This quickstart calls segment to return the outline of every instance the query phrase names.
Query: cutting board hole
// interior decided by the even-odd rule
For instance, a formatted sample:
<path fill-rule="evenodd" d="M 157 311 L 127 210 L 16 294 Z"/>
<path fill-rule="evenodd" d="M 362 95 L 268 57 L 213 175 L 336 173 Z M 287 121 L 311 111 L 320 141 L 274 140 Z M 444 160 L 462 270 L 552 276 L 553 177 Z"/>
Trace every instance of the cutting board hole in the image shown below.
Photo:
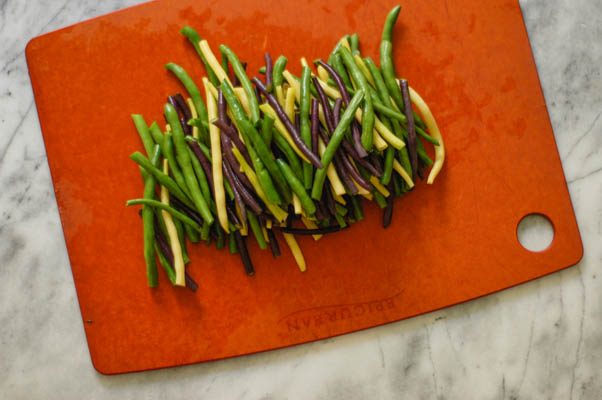
<path fill-rule="evenodd" d="M 554 228 L 549 218 L 543 214 L 531 213 L 522 218 L 517 227 L 517 236 L 520 243 L 524 248 L 532 252 L 540 252 L 545 250 L 550 247 L 554 237 Z"/>

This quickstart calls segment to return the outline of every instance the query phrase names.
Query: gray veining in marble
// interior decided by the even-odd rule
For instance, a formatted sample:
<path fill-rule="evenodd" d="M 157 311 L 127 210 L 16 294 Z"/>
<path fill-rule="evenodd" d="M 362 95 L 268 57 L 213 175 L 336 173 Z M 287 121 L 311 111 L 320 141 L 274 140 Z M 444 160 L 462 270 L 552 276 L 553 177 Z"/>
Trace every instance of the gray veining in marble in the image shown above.
<path fill-rule="evenodd" d="M 146 398 L 151 399 L 195 398 L 244 399 L 602 399 L 602 159 L 602 2 L 595 0 L 525 0 L 521 2 L 584 243 L 585 257 L 577 267 L 486 298 L 406 321 L 308 345 L 209 364 L 108 378 L 95 372 L 89 358 L 27 72 L 23 50 L 29 37 L 136 3 L 137 0 L 108 1 L 0 0 L 0 251 L 0 399 Z"/>

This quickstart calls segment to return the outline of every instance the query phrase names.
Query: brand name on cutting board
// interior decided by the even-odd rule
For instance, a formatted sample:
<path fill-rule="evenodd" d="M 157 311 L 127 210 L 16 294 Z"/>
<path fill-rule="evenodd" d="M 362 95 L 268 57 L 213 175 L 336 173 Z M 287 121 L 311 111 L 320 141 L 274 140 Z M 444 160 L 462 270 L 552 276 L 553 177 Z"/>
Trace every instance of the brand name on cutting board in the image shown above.
<path fill-rule="evenodd" d="M 352 304 L 335 305 L 311 308 L 298 311 L 287 315 L 280 319 L 280 323 L 284 324 L 289 333 L 299 332 L 306 329 L 315 328 L 325 325 L 356 319 L 364 318 L 370 315 L 378 314 L 382 314 L 396 307 L 396 300 L 402 293 L 400 292 L 394 296 L 384 299 Z"/>

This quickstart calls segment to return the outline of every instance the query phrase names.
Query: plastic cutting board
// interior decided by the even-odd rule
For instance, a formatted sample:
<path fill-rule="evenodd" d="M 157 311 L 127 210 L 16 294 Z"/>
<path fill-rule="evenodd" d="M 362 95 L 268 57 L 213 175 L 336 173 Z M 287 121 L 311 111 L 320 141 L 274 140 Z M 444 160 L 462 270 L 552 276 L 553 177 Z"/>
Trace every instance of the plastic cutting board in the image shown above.
<path fill-rule="evenodd" d="M 435 186 L 422 185 L 396 203 L 392 228 L 382 230 L 380 209 L 367 207 L 365 221 L 316 243 L 310 238 L 299 239 L 309 265 L 307 273 L 299 273 L 289 252 L 277 260 L 254 245 L 250 248 L 258 272 L 252 279 L 245 275 L 238 257 L 201 245 L 189 247 L 192 260 L 189 271 L 201 285 L 197 294 L 171 287 L 162 272 L 158 290 L 146 288 L 140 219 L 136 210 L 125 208 L 125 200 L 142 196 L 140 172 L 127 155 L 142 147 L 129 116 L 133 112 L 144 114 L 148 120 L 162 121 L 161 109 L 167 95 L 184 89 L 162 67 L 171 60 L 185 66 L 200 84 L 202 69 L 195 53 L 178 31 L 185 23 L 197 28 L 216 50 L 219 43 L 228 43 L 255 72 L 262 64 L 264 51 L 288 56 L 292 73 L 300 73 L 299 57 L 326 58 L 336 42 L 344 33 L 359 32 L 363 54 L 377 60 L 382 21 L 394 3 L 389 1 L 222 1 L 159 0 L 71 26 L 33 39 L 27 47 L 27 59 L 91 357 L 98 372 L 113 374 L 194 363 L 247 354 L 321 339 L 403 319 L 489 294 L 571 266 L 582 257 L 582 245 L 519 5 L 512 0 L 403 1 L 400 19 L 395 31 L 394 52 L 397 69 L 429 103 L 446 139 L 448 160 Z M 544 213 L 555 226 L 553 245 L 539 254 L 524 250 L 516 238 L 517 223 L 528 213 Z"/>

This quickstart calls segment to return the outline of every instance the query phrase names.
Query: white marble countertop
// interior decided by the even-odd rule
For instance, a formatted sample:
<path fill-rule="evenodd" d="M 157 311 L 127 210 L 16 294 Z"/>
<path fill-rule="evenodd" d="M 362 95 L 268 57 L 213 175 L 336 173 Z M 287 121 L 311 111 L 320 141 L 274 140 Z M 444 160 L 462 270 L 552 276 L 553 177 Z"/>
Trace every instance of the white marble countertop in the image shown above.
<path fill-rule="evenodd" d="M 138 2 L 138 0 L 100 1 L 0 0 L 0 223 L 0 399 L 158 398 L 275 399 L 598 399 L 602 398 L 602 199 L 602 2 L 595 0 L 525 0 L 521 1 L 585 248 L 585 257 L 577 267 L 476 301 L 401 322 L 303 346 L 218 362 L 158 371 L 110 377 L 99 375 L 92 367 L 88 353 L 25 62 L 24 46 L 31 37 Z"/>

